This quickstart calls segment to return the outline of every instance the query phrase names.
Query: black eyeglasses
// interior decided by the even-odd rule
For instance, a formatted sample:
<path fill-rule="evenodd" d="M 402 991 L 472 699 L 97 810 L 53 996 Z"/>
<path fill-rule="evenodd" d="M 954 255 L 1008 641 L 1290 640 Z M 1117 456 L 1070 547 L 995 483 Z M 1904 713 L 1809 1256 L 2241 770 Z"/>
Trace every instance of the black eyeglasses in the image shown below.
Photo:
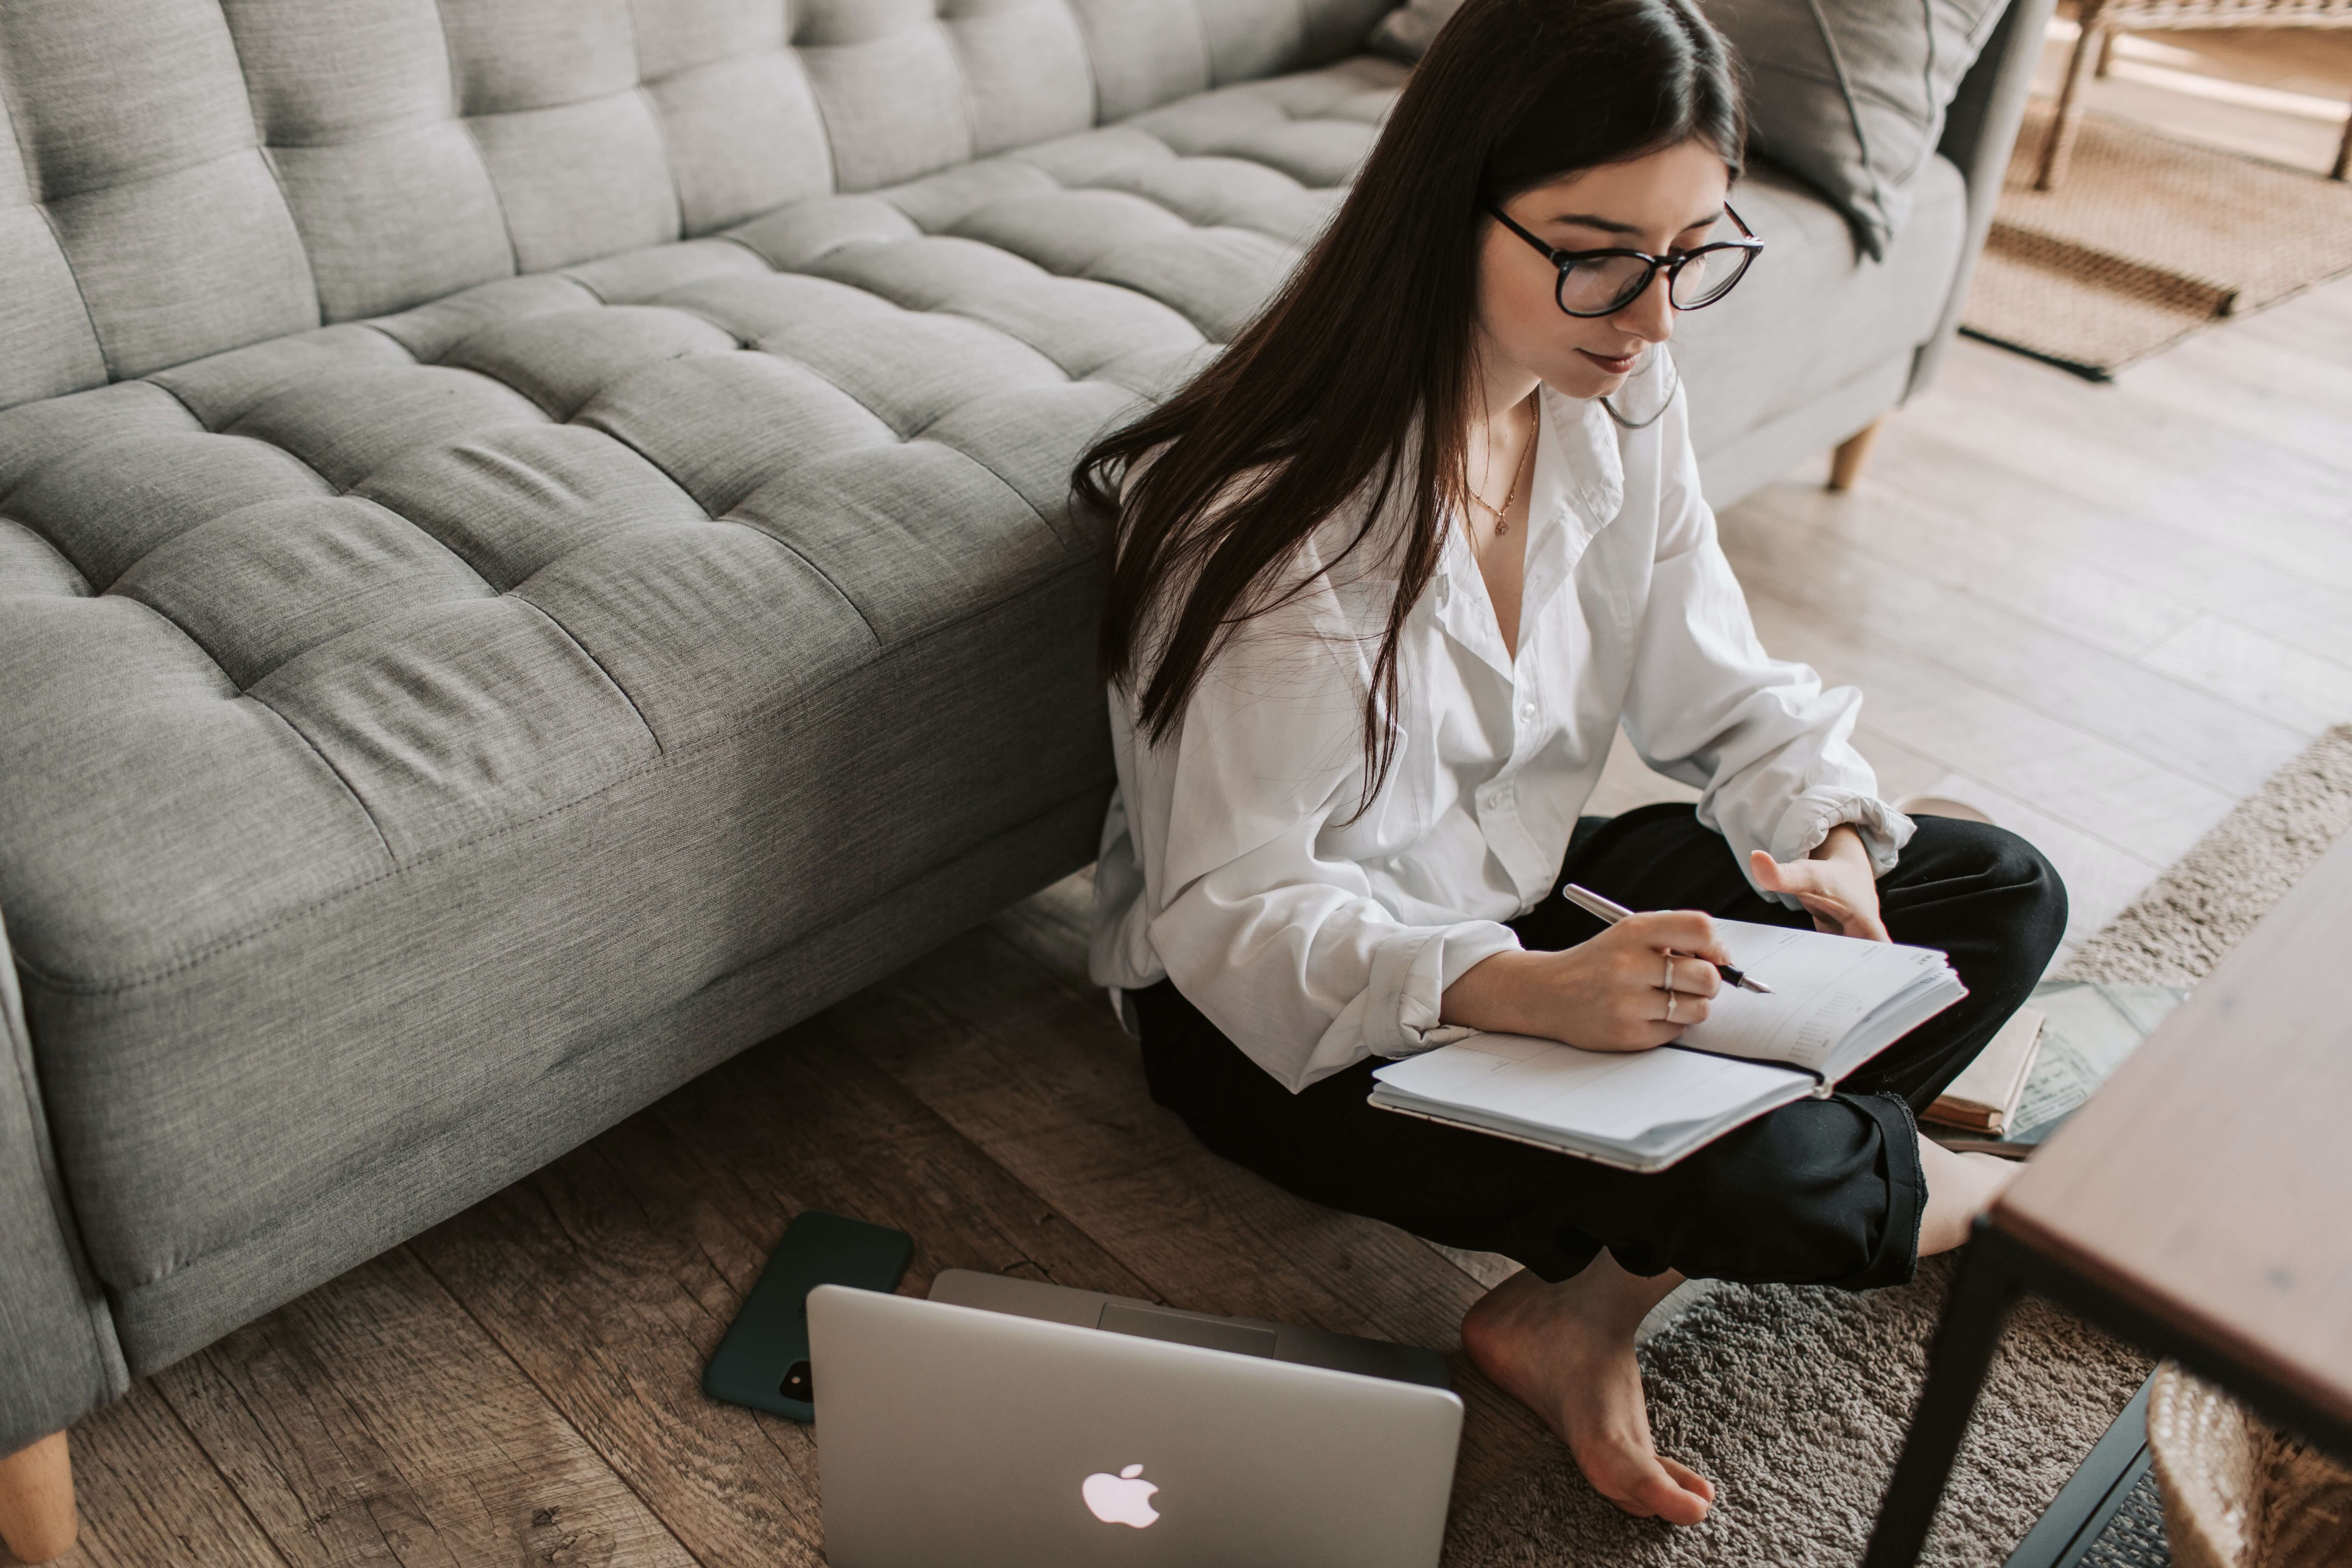
<path fill-rule="evenodd" d="M 1723 211 L 1738 227 L 1742 238 L 1706 244 L 1671 256 L 1656 256 L 1629 248 L 1556 250 L 1491 204 L 1487 209 L 1494 217 L 1559 268 L 1555 301 L 1567 315 L 1582 318 L 1604 317 L 1626 309 L 1645 292 L 1661 268 L 1667 272 L 1669 302 L 1678 310 L 1696 310 L 1720 300 L 1740 279 L 1765 245 L 1727 203 Z"/>

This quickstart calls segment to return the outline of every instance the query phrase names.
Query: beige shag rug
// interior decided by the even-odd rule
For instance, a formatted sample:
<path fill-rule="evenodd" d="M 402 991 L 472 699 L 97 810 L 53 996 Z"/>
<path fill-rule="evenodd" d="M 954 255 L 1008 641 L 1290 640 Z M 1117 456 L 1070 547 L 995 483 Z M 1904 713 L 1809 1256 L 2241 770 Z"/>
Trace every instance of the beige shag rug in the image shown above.
<path fill-rule="evenodd" d="M 1653 1420 L 1662 1447 L 1717 1481 L 1720 1500 L 1706 1522 L 1685 1531 L 1626 1517 L 1592 1491 L 1557 1445 L 1537 1453 L 1455 1518 L 1444 1561 L 1453 1568 L 1685 1568 L 1688 1565 L 1848 1565 L 1859 1561 L 1921 1383 L 1926 1352 L 1949 1279 L 1945 1259 L 1933 1259 L 1911 1285 L 1863 1294 L 1805 1288 L 1717 1286 L 1648 1343 L 1643 1353 Z M 2148 1373 L 2148 1358 L 2031 1299 L 2013 1316 L 1924 1560 L 1941 1568 L 1990 1568 L 2002 1563 Z M 2067 963 L 2059 978 L 2194 984 L 2352 823 L 2352 723 L 2333 729 L 2238 808 Z"/>
<path fill-rule="evenodd" d="M 2037 101 L 2021 129 L 1963 316 L 1963 331 L 2099 379 L 2219 320 L 2268 306 L 2352 268 L 2352 185 L 2303 171 L 2179 142 L 2096 113 L 2084 114 L 2069 169 L 2054 192 L 2036 192 L 2032 185 L 2053 108 Z"/>

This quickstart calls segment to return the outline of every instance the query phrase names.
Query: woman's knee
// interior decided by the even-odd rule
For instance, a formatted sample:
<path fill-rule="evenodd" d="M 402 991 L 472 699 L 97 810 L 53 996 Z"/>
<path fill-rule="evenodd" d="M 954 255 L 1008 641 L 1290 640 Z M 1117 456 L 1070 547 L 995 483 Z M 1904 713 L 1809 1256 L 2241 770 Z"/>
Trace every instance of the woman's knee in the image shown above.
<path fill-rule="evenodd" d="M 1883 1097 L 1843 1097 L 1798 1101 L 1739 1128 L 1685 1162 L 1696 1190 L 1688 1194 L 1693 1219 L 1674 1262 L 1686 1273 L 1748 1281 L 1868 1286 L 1901 1282 L 1912 1270 L 1917 1205 L 1916 1139 L 1899 1108 Z"/>
<path fill-rule="evenodd" d="M 2063 939 L 2069 914 L 2068 894 L 2063 878 L 2045 855 L 2023 837 L 1998 826 L 1957 818 L 1924 816 L 1916 819 L 1917 831 L 1901 858 L 1912 863 L 1916 848 L 1920 870 L 1940 891 L 1965 891 L 1972 903 L 1993 905 L 1990 913 L 2036 973 Z M 1898 866 L 1896 877 L 1908 867 Z"/>

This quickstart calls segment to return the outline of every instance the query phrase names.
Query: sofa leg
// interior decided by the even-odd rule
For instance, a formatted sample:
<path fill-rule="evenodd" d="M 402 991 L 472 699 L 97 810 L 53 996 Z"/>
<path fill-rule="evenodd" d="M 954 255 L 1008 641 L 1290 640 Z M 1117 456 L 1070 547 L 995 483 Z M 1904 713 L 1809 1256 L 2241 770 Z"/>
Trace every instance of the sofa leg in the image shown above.
<path fill-rule="evenodd" d="M 1838 445 L 1833 451 L 1827 488 L 1829 491 L 1841 493 L 1850 490 L 1861 473 L 1879 431 L 1885 419 L 1882 416 Z"/>
<path fill-rule="evenodd" d="M 62 1555 L 73 1546 L 78 1530 L 67 1433 L 59 1430 L 0 1460 L 0 1538 L 15 1556 L 27 1563 L 42 1563 Z"/>

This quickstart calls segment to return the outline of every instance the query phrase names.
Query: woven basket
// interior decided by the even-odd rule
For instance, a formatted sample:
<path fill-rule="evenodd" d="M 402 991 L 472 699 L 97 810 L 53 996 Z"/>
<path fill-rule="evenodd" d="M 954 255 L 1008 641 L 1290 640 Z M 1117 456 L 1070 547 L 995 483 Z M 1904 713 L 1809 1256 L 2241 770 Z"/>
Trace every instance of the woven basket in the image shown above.
<path fill-rule="evenodd" d="M 2155 1374 L 2147 1408 L 2148 1447 L 2162 1494 L 2167 1534 L 2176 1568 L 2340 1568 L 2352 1563 L 2352 1469 L 2268 1428 L 2220 1390 L 2166 1362 Z"/>

